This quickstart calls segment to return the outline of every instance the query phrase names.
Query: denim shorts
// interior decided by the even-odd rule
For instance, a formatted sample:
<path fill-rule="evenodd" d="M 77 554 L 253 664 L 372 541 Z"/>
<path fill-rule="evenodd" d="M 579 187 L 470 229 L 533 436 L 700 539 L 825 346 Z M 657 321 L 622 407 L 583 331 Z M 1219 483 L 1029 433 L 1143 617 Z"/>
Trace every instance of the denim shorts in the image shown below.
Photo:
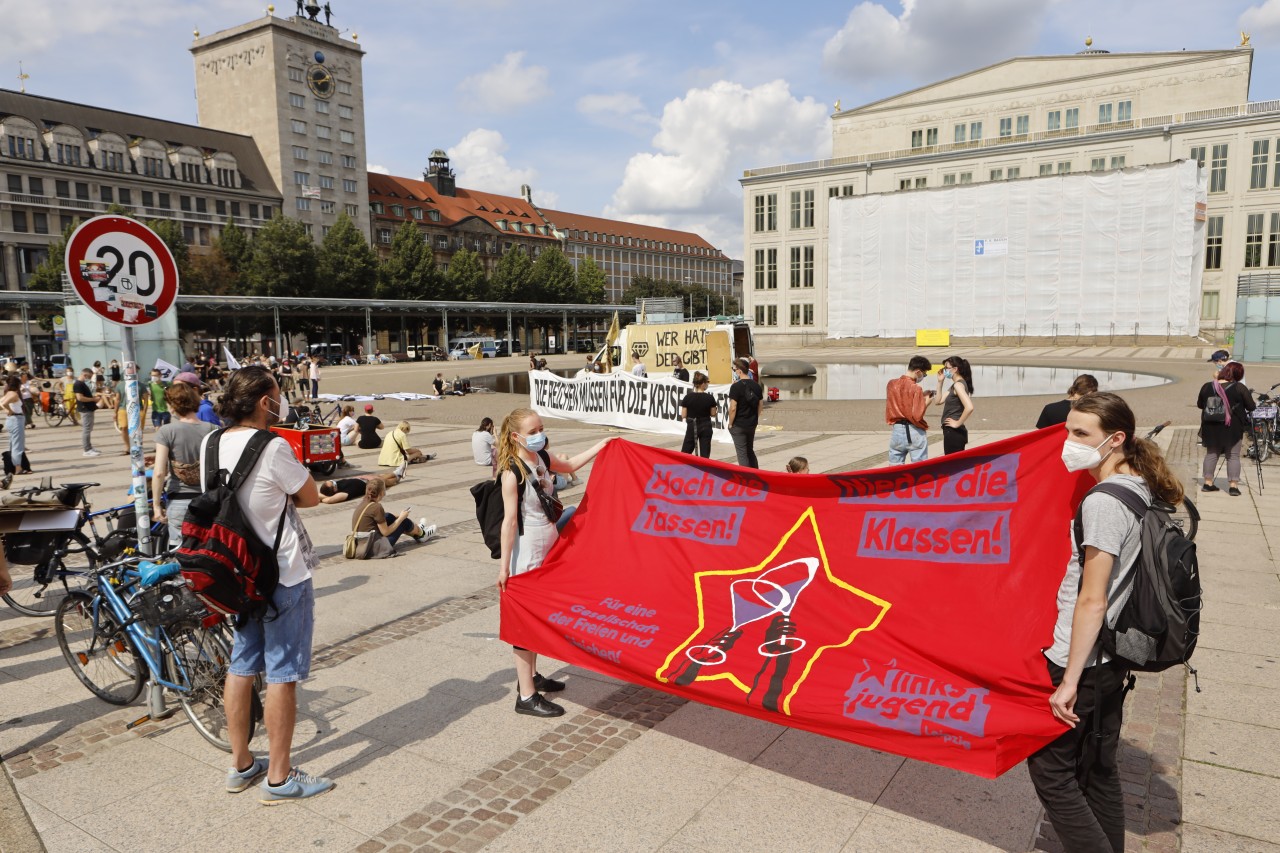
<path fill-rule="evenodd" d="M 267 683 L 286 683 L 304 681 L 309 674 L 314 623 L 314 600 L 313 583 L 311 578 L 297 585 L 277 588 L 273 600 L 276 609 L 261 620 L 250 620 L 235 631 L 229 674 L 250 677 L 265 672 Z"/>

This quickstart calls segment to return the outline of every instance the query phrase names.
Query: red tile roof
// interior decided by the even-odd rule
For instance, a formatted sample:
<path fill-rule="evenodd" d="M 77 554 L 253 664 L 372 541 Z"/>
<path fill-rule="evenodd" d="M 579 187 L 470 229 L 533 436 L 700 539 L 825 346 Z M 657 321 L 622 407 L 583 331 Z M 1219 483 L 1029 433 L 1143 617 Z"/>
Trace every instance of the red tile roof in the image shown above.
<path fill-rule="evenodd" d="M 441 218 L 438 224 L 445 226 L 454 226 L 469 218 L 476 218 L 486 221 L 498 232 L 554 241 L 558 239 L 536 209 L 523 199 L 482 192 L 458 187 L 454 197 L 442 195 L 428 182 L 370 172 L 368 176 L 369 194 L 370 201 L 384 203 L 384 213 L 374 215 L 380 219 L 412 220 L 410 211 L 413 207 L 440 211 Z M 391 204 L 404 204 L 404 215 L 398 217 L 391 213 Z M 506 231 L 497 224 L 500 219 L 508 223 Z M 516 223 L 521 226 L 519 231 L 513 230 Z"/>
<path fill-rule="evenodd" d="M 569 230 L 641 240 L 649 240 L 711 251 L 713 257 L 723 255 L 717 249 L 700 236 L 694 233 L 659 227 L 547 209 L 542 209 L 541 214 L 561 231 Z M 601 239 L 594 242 L 605 242 Z"/>

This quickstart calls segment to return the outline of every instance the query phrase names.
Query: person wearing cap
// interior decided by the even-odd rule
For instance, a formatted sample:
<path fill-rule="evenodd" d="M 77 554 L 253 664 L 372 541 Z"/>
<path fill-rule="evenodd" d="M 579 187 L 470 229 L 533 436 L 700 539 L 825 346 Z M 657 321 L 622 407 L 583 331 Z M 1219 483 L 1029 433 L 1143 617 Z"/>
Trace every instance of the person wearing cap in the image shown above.
<path fill-rule="evenodd" d="M 294 365 L 292 361 L 286 357 L 280 363 L 279 370 L 281 394 L 287 399 L 292 399 L 295 391 Z"/>
<path fill-rule="evenodd" d="M 206 384 L 200 380 L 198 375 L 192 371 L 184 371 L 178 373 L 174 378 L 174 383 L 183 383 L 191 386 L 199 391 L 205 390 Z"/>
<path fill-rule="evenodd" d="M 366 404 L 364 408 L 365 414 L 355 419 L 358 432 L 357 446 L 363 449 L 379 449 L 382 445 L 382 439 L 378 434 L 378 430 L 383 428 L 382 422 L 373 414 L 374 408 L 372 404 Z"/>
<path fill-rule="evenodd" d="M 1219 349 L 1212 354 L 1208 360 L 1212 365 L 1214 378 L 1216 378 L 1222 368 L 1231 358 L 1230 352 L 1224 349 Z"/>

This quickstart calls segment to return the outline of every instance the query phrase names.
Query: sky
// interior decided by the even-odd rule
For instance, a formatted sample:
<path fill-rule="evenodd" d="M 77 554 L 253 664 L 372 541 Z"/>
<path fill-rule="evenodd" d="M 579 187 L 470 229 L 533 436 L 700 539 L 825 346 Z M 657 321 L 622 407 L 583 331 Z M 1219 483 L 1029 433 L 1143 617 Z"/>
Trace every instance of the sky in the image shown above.
<path fill-rule="evenodd" d="M 743 169 L 829 157 L 831 107 L 849 108 L 1014 56 L 1077 52 L 1091 35 L 1094 47 L 1115 52 L 1231 48 L 1249 31 L 1255 51 L 1250 100 L 1280 99 L 1280 0 L 861 0 L 792 0 L 651 0 L 642 4 L 613 0 L 526 2 L 511 0 L 330 0 L 334 25 L 363 45 L 367 152 L 371 170 L 419 178 L 432 148 L 446 149 L 462 186 L 515 196 L 528 183 L 538 206 L 694 231 L 737 258 L 743 241 L 740 179 Z M 265 14 L 263 0 L 63 0 L 0 0 L 0 87 L 17 89 L 20 60 L 30 93 L 195 124 L 193 61 L 188 51 L 195 28 L 205 36 Z M 276 15 L 292 15 L 295 4 L 279 0 Z"/>

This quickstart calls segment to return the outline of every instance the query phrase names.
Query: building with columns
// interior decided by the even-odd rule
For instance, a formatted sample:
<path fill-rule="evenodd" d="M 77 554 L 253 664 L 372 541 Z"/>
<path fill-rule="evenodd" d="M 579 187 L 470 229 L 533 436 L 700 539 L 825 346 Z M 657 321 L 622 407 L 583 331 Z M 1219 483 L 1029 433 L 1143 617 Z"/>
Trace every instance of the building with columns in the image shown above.
<path fill-rule="evenodd" d="M 363 233 L 370 234 L 362 63 L 364 52 L 354 37 L 345 40 L 337 29 L 300 15 L 279 19 L 269 10 L 256 20 L 203 37 L 198 34 L 190 49 L 194 57 L 199 123 L 252 136 L 283 198 L 284 214 L 301 220 L 318 243 L 341 213 L 345 212 Z"/>
<path fill-rule="evenodd" d="M 1246 45 L 1226 50 L 1113 53 L 1091 48 L 1075 55 L 1015 58 L 832 115 L 833 149 L 830 159 L 749 169 L 742 177 L 746 314 L 755 321 L 757 338 L 802 341 L 826 338 L 828 290 L 828 208 L 833 198 L 873 193 L 926 192 L 937 187 L 1115 169 L 1195 158 L 1207 172 L 1208 200 L 1204 274 L 1200 298 L 1202 335 L 1226 338 L 1235 323 L 1237 289 L 1252 278 L 1280 268 L 1280 101 L 1249 102 L 1252 49 Z"/>

